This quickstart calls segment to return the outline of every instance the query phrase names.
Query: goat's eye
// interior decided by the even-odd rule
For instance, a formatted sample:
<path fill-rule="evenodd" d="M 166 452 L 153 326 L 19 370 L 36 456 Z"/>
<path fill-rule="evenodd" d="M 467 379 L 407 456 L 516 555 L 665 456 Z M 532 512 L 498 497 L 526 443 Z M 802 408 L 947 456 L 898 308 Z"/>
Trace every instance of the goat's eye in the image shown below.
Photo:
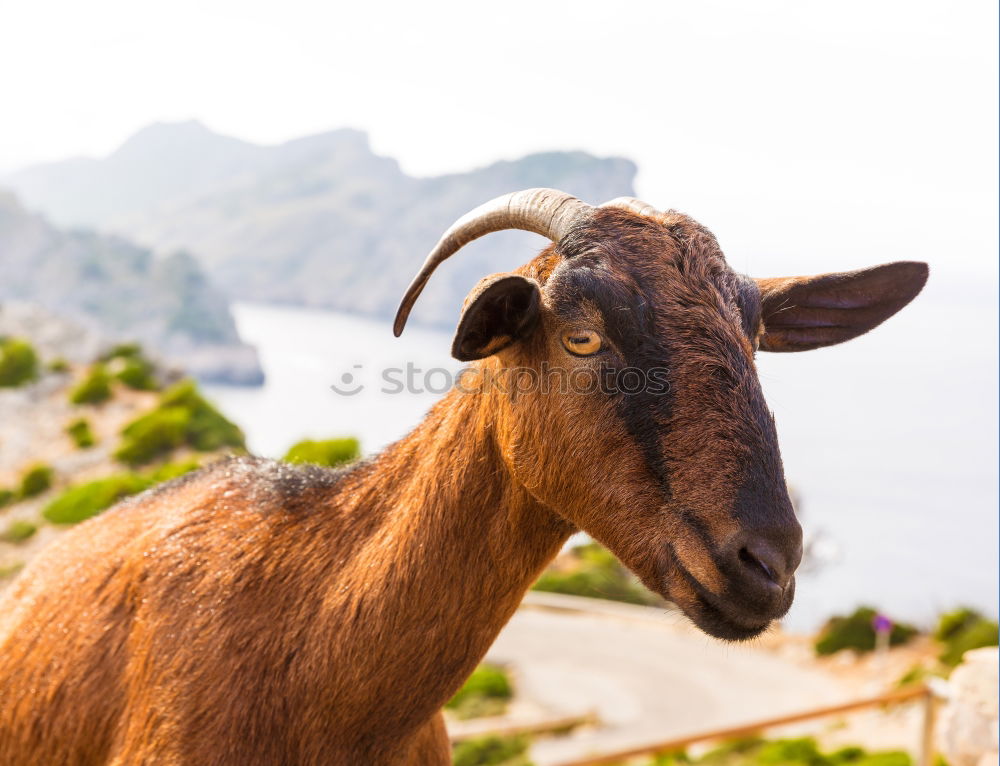
<path fill-rule="evenodd" d="M 602 348 L 602 338 L 597 332 L 590 330 L 583 330 L 581 331 L 572 331 L 564 333 L 562 337 L 562 342 L 567 351 L 578 356 L 586 356 L 595 354 Z"/>

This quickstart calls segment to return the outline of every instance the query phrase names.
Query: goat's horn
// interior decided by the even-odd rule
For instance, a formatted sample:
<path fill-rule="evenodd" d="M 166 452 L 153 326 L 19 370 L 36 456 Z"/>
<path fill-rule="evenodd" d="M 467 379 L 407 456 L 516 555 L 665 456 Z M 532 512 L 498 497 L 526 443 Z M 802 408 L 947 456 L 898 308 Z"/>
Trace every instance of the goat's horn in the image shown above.
<path fill-rule="evenodd" d="M 611 207 L 615 208 L 624 209 L 643 216 L 656 216 L 662 213 L 651 205 L 633 197 L 618 197 L 599 206 L 605 208 Z"/>
<path fill-rule="evenodd" d="M 534 232 L 557 242 L 564 236 L 575 221 L 593 208 L 570 195 L 554 189 L 534 188 L 500 196 L 476 208 L 463 216 L 448 229 L 431 252 L 404 295 L 395 318 L 393 330 L 396 337 L 401 334 L 413 306 L 437 266 L 468 243 L 486 234 L 502 230 L 515 229 Z"/>

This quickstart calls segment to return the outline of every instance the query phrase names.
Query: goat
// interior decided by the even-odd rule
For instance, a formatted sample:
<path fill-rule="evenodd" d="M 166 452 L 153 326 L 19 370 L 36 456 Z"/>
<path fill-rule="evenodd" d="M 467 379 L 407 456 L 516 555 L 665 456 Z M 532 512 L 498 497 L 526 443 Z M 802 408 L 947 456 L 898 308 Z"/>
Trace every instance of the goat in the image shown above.
<path fill-rule="evenodd" d="M 453 355 L 469 364 L 472 383 L 445 394 L 415 430 L 374 458 L 340 471 L 247 458 L 224 461 L 125 501 L 68 533 L 25 568 L 0 605 L 0 763 L 29 765 L 446 764 L 451 759 L 440 710 L 483 656 L 536 577 L 575 531 L 583 530 L 609 548 L 651 589 L 677 604 L 701 630 L 725 640 L 744 640 L 759 634 L 791 605 L 802 536 L 787 494 L 774 426 L 755 372 L 755 351 L 804 351 L 850 340 L 878 325 L 914 298 L 928 277 L 925 263 L 899 262 L 847 273 L 754 280 L 730 270 L 712 233 L 684 214 L 658 211 L 630 197 L 595 208 L 553 189 L 506 194 L 464 216 L 444 235 L 405 295 L 393 329 L 398 337 L 413 304 L 435 267 L 472 239 L 503 228 L 535 231 L 554 243 L 517 271 L 488 276 L 468 295 L 454 340 Z M 542 369 L 560 370 L 573 385 L 528 385 Z M 626 390 L 625 372 L 645 381 Z"/>

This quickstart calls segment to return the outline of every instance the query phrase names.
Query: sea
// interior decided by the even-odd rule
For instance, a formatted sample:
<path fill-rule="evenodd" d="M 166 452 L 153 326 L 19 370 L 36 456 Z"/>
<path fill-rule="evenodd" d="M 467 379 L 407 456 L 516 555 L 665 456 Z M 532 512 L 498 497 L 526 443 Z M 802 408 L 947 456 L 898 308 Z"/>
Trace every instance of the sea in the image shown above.
<path fill-rule="evenodd" d="M 930 625 L 941 611 L 968 604 L 995 616 L 998 602 L 997 365 L 995 337 L 962 327 L 964 306 L 936 300 L 921 308 L 911 307 L 870 334 L 842 346 L 805 353 L 759 355 L 758 366 L 764 392 L 776 418 L 787 478 L 794 490 L 809 549 L 808 561 L 799 574 L 796 601 L 784 623 L 791 630 L 813 630 L 831 615 L 869 604 L 895 619 Z M 329 311 L 243 303 L 233 307 L 241 337 L 258 348 L 267 382 L 259 389 L 211 385 L 206 392 L 224 412 L 245 429 L 252 452 L 277 458 L 301 438 L 358 437 L 365 455 L 375 453 L 410 431 L 447 388 L 460 365 L 449 356 L 451 332 L 409 325 L 401 338 L 394 338 L 389 322 Z"/>

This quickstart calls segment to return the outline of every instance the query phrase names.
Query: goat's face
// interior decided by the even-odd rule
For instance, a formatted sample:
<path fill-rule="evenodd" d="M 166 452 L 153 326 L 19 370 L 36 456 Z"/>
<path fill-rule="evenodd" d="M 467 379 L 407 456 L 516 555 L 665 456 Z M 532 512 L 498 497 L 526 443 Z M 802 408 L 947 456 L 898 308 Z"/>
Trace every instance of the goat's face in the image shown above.
<path fill-rule="evenodd" d="M 678 604 L 701 629 L 724 639 L 746 639 L 758 634 L 791 606 L 802 537 L 786 487 L 773 419 L 761 392 L 754 361 L 756 350 L 805 350 L 847 340 L 875 326 L 915 297 L 927 275 L 923 264 L 900 263 L 848 274 L 756 281 L 731 271 L 711 234 L 688 217 L 673 213 L 646 215 L 615 208 L 599 208 L 578 219 L 559 242 L 515 274 L 494 275 L 482 281 L 466 302 L 452 352 L 462 360 L 476 360 L 473 390 L 488 394 L 502 454 L 514 477 L 543 504 L 609 547 L 648 587 Z"/>

